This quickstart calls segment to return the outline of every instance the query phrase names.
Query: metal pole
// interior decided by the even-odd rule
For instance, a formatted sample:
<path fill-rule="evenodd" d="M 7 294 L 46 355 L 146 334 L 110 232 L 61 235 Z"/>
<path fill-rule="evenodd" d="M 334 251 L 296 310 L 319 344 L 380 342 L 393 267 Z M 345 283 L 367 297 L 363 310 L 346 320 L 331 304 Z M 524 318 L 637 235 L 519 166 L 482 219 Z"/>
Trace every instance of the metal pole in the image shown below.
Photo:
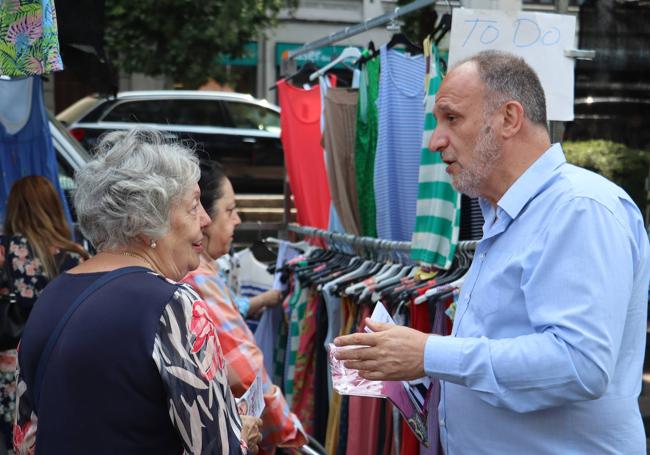
<path fill-rule="evenodd" d="M 559 121 L 550 121 L 550 134 L 552 143 L 561 142 L 564 134 L 565 126 L 563 122 Z M 559 14 L 565 14 L 568 12 L 569 0 L 556 0 L 555 5 L 555 11 Z"/>
<path fill-rule="evenodd" d="M 295 57 L 305 53 L 331 44 L 361 33 L 373 28 L 378 27 L 396 18 L 435 3 L 436 0 L 417 0 L 409 4 L 401 7 L 397 7 L 392 13 L 388 13 L 365 21 L 359 24 L 349 27 L 323 38 L 310 42 L 299 48 L 289 51 L 287 60 L 291 60 Z"/>

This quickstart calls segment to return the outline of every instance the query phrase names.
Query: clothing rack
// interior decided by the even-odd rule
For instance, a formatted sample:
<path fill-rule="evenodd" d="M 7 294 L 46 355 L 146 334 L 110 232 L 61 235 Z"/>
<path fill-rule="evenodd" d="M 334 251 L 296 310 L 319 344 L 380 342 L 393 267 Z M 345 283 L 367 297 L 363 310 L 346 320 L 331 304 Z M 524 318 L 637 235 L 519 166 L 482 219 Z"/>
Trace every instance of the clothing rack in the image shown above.
<path fill-rule="evenodd" d="M 287 58 L 291 60 L 297 56 L 308 52 L 331 44 L 359 34 L 382 25 L 393 21 L 397 18 L 430 5 L 436 3 L 436 0 L 417 0 L 404 6 L 396 7 L 394 11 L 364 21 L 356 25 L 347 27 L 342 30 L 308 43 L 299 48 L 289 51 Z"/>
<path fill-rule="evenodd" d="M 303 226 L 296 224 L 288 224 L 287 230 L 301 235 L 318 237 L 324 239 L 333 246 L 340 245 L 347 245 L 357 252 L 362 251 L 368 253 L 374 253 L 378 254 L 382 252 L 387 253 L 394 259 L 408 259 L 411 248 L 411 242 L 403 241 L 396 241 L 367 237 L 362 237 L 349 234 L 333 232 L 309 226 Z M 468 253 L 475 251 L 478 241 L 462 241 L 458 243 L 456 253 L 462 257 L 467 257 Z M 394 252 L 397 258 L 393 257 Z"/>

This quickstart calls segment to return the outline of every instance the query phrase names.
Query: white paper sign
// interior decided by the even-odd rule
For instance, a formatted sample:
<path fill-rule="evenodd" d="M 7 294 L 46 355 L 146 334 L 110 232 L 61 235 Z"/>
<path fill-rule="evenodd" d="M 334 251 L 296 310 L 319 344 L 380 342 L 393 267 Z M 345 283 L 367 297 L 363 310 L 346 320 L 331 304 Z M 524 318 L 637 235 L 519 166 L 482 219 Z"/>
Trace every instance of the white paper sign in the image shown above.
<path fill-rule="evenodd" d="M 567 121 L 573 120 L 574 86 L 574 72 L 575 60 L 564 56 L 564 50 L 575 48 L 576 21 L 575 16 L 533 12 L 486 10 L 455 8 L 453 12 L 449 56 L 449 66 L 481 51 L 491 49 L 505 51 L 521 56 L 534 68 L 540 79 L 546 95 L 547 113 L 548 120 Z"/>
<path fill-rule="evenodd" d="M 236 399 L 238 410 L 240 415 L 246 415 L 260 417 L 265 407 L 265 404 L 263 394 L 263 385 L 261 375 L 258 374 L 250 387 L 240 398 Z"/>

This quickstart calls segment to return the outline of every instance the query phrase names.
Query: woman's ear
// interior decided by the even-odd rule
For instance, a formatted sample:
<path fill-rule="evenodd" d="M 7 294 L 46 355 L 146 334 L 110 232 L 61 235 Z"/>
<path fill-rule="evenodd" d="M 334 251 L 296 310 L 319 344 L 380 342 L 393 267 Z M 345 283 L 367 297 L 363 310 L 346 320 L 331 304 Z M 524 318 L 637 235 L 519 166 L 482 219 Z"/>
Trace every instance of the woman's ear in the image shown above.
<path fill-rule="evenodd" d="M 503 111 L 503 122 L 501 132 L 503 138 L 510 138 L 516 135 L 522 127 L 525 118 L 523 106 L 516 100 L 509 101 L 502 107 Z"/>

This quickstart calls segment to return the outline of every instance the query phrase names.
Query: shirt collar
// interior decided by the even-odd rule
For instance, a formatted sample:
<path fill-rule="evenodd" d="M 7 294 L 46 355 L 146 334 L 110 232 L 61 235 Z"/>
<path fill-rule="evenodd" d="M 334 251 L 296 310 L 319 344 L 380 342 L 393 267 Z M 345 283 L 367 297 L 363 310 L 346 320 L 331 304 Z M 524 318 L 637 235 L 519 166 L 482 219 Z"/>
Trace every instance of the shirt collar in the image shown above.
<path fill-rule="evenodd" d="M 502 209 L 512 220 L 516 218 L 527 203 L 536 196 L 539 191 L 549 180 L 552 176 L 555 170 L 567 160 L 559 143 L 555 143 L 548 149 L 514 182 L 497 203 L 497 216 Z"/>

